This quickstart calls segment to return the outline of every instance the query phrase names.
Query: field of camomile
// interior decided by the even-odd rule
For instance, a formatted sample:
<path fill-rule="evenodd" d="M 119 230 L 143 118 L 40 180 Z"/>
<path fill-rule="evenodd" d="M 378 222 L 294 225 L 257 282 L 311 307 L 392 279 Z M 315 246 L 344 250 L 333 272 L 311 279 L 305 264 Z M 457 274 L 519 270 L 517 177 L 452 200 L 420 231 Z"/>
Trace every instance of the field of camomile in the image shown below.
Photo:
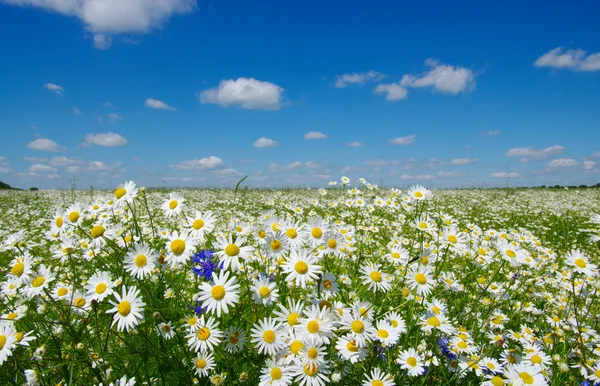
<path fill-rule="evenodd" d="M 404 190 L 378 188 L 363 180 L 342 179 L 326 189 L 282 190 L 147 190 L 130 180 L 109 191 L 0 191 L 0 385 L 204 385 L 319 386 L 328 384 L 378 386 L 407 385 L 594 385 L 600 383 L 599 301 L 600 191 L 596 189 L 566 190 L 431 190 L 419 185 Z"/>

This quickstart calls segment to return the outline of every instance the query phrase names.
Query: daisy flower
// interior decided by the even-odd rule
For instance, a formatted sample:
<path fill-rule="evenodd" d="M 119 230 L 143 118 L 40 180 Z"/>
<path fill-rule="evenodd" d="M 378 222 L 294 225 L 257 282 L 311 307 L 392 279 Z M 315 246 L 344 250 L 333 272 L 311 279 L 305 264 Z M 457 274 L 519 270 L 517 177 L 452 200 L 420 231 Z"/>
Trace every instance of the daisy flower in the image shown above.
<path fill-rule="evenodd" d="M 255 345 L 260 355 L 261 354 L 274 355 L 285 346 L 284 337 L 284 330 L 282 325 L 272 318 L 263 318 L 251 331 L 252 341 Z"/>
<path fill-rule="evenodd" d="M 295 382 L 297 382 L 301 385 L 306 386 L 323 386 L 329 383 L 328 375 L 330 372 L 327 362 L 319 365 L 315 364 L 308 364 L 304 365 L 298 364 L 294 365 L 290 370 L 292 374 L 295 378 Z"/>
<path fill-rule="evenodd" d="M 395 386 L 395 384 L 392 376 L 384 372 L 377 367 L 371 370 L 370 375 L 365 375 L 366 380 L 362 382 L 362 386 Z"/>
<path fill-rule="evenodd" d="M 123 184 L 119 185 L 114 192 L 114 206 L 124 206 L 126 202 L 132 202 L 135 197 L 137 196 L 138 190 L 135 183 L 132 181 L 128 181 Z"/>
<path fill-rule="evenodd" d="M 18 256 L 13 259 L 9 265 L 10 268 L 9 273 L 9 277 L 14 278 L 20 284 L 25 282 L 29 279 L 33 272 L 32 267 L 32 259 L 30 256 L 28 251 L 24 251 L 23 256 Z"/>
<path fill-rule="evenodd" d="M 204 282 L 200 286 L 201 291 L 198 300 L 202 302 L 202 307 L 207 309 L 207 312 L 216 312 L 217 317 L 221 317 L 221 312 L 228 314 L 228 307 L 236 304 L 239 300 L 239 289 L 240 285 L 237 282 L 235 276 L 229 277 L 229 272 L 225 271 L 221 271 L 218 276 L 213 271 L 212 278 L 212 284 Z"/>
<path fill-rule="evenodd" d="M 208 352 L 200 352 L 197 356 L 192 362 L 192 370 L 194 370 L 197 376 L 203 377 L 207 377 L 209 375 L 209 371 L 214 369 L 216 364 L 212 353 Z"/>
<path fill-rule="evenodd" d="M 263 304 L 265 307 L 273 303 L 277 302 L 278 294 L 278 290 L 276 282 L 272 282 L 266 276 L 261 279 L 255 280 L 253 284 L 252 296 L 256 304 Z"/>
<path fill-rule="evenodd" d="M 68 224 L 72 226 L 78 226 L 83 220 L 83 206 L 79 203 L 73 203 L 65 212 L 65 216 L 68 221 Z"/>
<path fill-rule="evenodd" d="M 416 291 L 419 296 L 427 296 L 432 290 L 436 282 L 432 277 L 430 268 L 423 266 L 412 266 L 407 273 L 406 276 L 409 288 Z"/>
<path fill-rule="evenodd" d="M 172 267 L 179 264 L 186 263 L 193 254 L 196 247 L 196 240 L 190 236 L 186 231 L 179 233 L 174 231 L 168 238 L 166 245 L 167 252 L 166 261 L 170 263 Z"/>
<path fill-rule="evenodd" d="M 404 320 L 400 314 L 396 312 L 388 313 L 384 320 L 386 321 L 399 333 L 397 334 L 407 333 L 406 324 Z"/>
<path fill-rule="evenodd" d="M 374 330 L 373 334 L 375 339 L 379 340 L 384 346 L 391 346 L 396 344 L 399 340 L 399 331 L 386 321 L 378 321 Z"/>
<path fill-rule="evenodd" d="M 288 366 L 284 364 L 283 360 L 276 361 L 269 358 L 265 363 L 265 367 L 262 368 L 261 373 L 259 386 L 289 386 L 292 382 L 292 376 Z"/>
<path fill-rule="evenodd" d="M 399 357 L 396 361 L 401 367 L 402 369 L 407 370 L 409 376 L 414 377 L 421 375 L 426 371 L 423 365 L 423 358 L 414 348 L 410 348 L 401 352 Z"/>
<path fill-rule="evenodd" d="M 414 185 L 409 188 L 407 192 L 408 196 L 412 199 L 418 201 L 429 200 L 434 197 L 433 196 L 432 192 L 421 185 Z"/>
<path fill-rule="evenodd" d="M 348 335 L 344 335 L 337 340 L 336 345 L 336 351 L 345 359 L 353 363 L 364 360 L 368 352 L 366 348 L 362 348 L 357 346 L 356 341 L 352 337 Z"/>
<path fill-rule="evenodd" d="M 539 367 L 524 363 L 517 364 L 509 364 L 504 371 L 504 375 L 508 380 L 508 384 L 514 386 L 524 386 L 528 385 L 537 386 L 543 386 L 548 385 Z"/>
<path fill-rule="evenodd" d="M 167 200 L 162 203 L 161 208 L 164 212 L 167 217 L 175 216 L 180 214 L 185 206 L 185 200 L 179 193 L 171 192 Z"/>
<path fill-rule="evenodd" d="M 287 281 L 295 281 L 296 285 L 302 288 L 306 288 L 308 282 L 316 280 L 322 271 L 321 266 L 317 265 L 314 256 L 309 256 L 306 250 L 302 249 L 303 250 L 291 250 L 289 258 L 283 266 L 283 271 L 288 274 L 286 278 Z"/>
<path fill-rule="evenodd" d="M 140 324 L 143 319 L 143 307 L 146 305 L 141 298 L 139 291 L 136 287 L 130 287 L 128 291 L 124 285 L 120 296 L 116 291 L 114 294 L 116 301 L 109 301 L 114 307 L 106 311 L 108 313 L 114 313 L 112 326 L 111 327 L 117 324 L 117 330 L 120 331 L 126 330 L 127 332 Z"/>
<path fill-rule="evenodd" d="M 279 310 L 275 310 L 274 312 L 277 321 L 281 323 L 290 331 L 299 323 L 299 318 L 303 312 L 304 304 L 302 301 L 298 301 L 292 298 L 293 297 L 288 297 L 287 304 L 287 308 L 284 304 L 279 304 Z"/>
<path fill-rule="evenodd" d="M 42 294 L 45 290 L 49 288 L 49 284 L 54 280 L 55 276 L 51 269 L 42 264 L 38 268 L 37 272 L 33 273 L 32 274 L 28 281 L 28 285 L 25 287 L 24 292 L 25 296 L 30 299 L 34 297 Z"/>
<path fill-rule="evenodd" d="M 212 232 L 216 221 L 216 217 L 214 216 L 213 212 L 209 210 L 203 213 L 197 210 L 195 210 L 194 216 L 188 216 L 187 218 L 190 229 L 190 235 L 199 239 L 199 240 L 203 240 L 206 234 Z"/>
<path fill-rule="evenodd" d="M 138 279 L 143 279 L 151 275 L 151 273 L 156 264 L 157 258 L 157 253 L 144 244 L 136 243 L 133 250 L 126 255 L 124 268 L 132 277 L 136 277 Z"/>
<path fill-rule="evenodd" d="M 391 289 L 391 285 L 388 281 L 384 279 L 384 273 L 382 273 L 378 264 L 369 263 L 367 266 L 362 268 L 361 270 L 363 274 L 361 277 L 364 285 L 368 285 L 369 290 L 376 292 L 379 290 L 383 292 L 387 292 Z"/>
<path fill-rule="evenodd" d="M 85 286 L 86 292 L 87 290 L 86 296 L 89 302 L 94 300 L 100 302 L 109 296 L 113 294 L 114 290 L 113 289 L 115 285 L 108 272 L 103 271 L 90 277 Z"/>
<path fill-rule="evenodd" d="M 450 323 L 446 317 L 442 314 L 437 315 L 430 312 L 428 312 L 422 316 L 420 320 L 421 330 L 425 332 L 429 332 L 436 329 L 442 332 L 447 335 L 453 334 L 457 329 Z"/>
<path fill-rule="evenodd" d="M 323 277 L 320 285 L 320 289 L 321 295 L 325 300 L 329 299 L 333 297 L 337 294 L 339 290 L 339 286 L 334 275 L 330 273 L 326 273 Z"/>
<path fill-rule="evenodd" d="M 16 346 L 16 331 L 14 330 L 13 323 L 6 323 L 0 322 L 0 366 L 6 361 L 8 357 L 12 355 L 12 351 Z"/>
<path fill-rule="evenodd" d="M 254 247 L 248 245 L 244 245 L 246 242 L 246 238 L 241 236 L 237 236 L 234 242 L 232 235 L 230 234 L 228 238 L 220 235 L 215 242 L 215 247 L 218 251 L 215 254 L 223 264 L 223 269 L 230 269 L 237 272 L 241 267 L 240 258 L 243 262 L 248 259 L 254 250 Z"/>
<path fill-rule="evenodd" d="M 581 273 L 587 276 L 594 276 L 594 271 L 596 271 L 597 267 L 596 265 L 589 263 L 589 259 L 579 250 L 573 250 L 568 253 L 566 257 L 566 263 L 573 268 L 575 272 Z"/>
<path fill-rule="evenodd" d="M 247 341 L 246 332 L 245 334 L 244 330 L 236 327 L 229 327 L 225 334 L 225 343 L 226 341 L 225 349 L 227 352 L 234 353 L 238 352 L 243 349 L 245 344 Z"/>
<path fill-rule="evenodd" d="M 339 327 L 342 330 L 349 331 L 348 335 L 350 335 L 356 342 L 359 347 L 363 347 L 372 340 L 372 336 L 374 332 L 373 327 L 370 320 L 355 312 L 343 314 Z"/>
<path fill-rule="evenodd" d="M 305 339 L 312 337 L 316 337 L 320 341 L 328 344 L 333 335 L 334 323 L 332 315 L 327 307 L 320 309 L 318 305 L 312 305 L 310 308 L 304 311 L 304 317 L 299 320 L 299 323 L 294 326 L 296 332 L 300 338 Z"/>
<path fill-rule="evenodd" d="M 204 352 L 211 351 L 213 347 L 219 344 L 223 336 L 223 332 L 218 329 L 218 323 L 213 317 L 209 317 L 207 321 L 203 314 L 197 322 L 197 328 L 194 332 L 193 329 L 186 337 L 188 340 L 188 346 L 195 352 Z"/>
<path fill-rule="evenodd" d="M 308 237 L 309 241 L 313 247 L 323 244 L 323 234 L 329 229 L 327 224 L 320 218 L 314 218 L 309 220 L 308 229 L 309 230 Z"/>
<path fill-rule="evenodd" d="M 281 231 L 287 236 L 290 247 L 296 249 L 303 245 L 307 241 L 308 235 L 303 226 L 298 222 L 295 223 L 291 222 L 284 222 L 281 227 Z"/>

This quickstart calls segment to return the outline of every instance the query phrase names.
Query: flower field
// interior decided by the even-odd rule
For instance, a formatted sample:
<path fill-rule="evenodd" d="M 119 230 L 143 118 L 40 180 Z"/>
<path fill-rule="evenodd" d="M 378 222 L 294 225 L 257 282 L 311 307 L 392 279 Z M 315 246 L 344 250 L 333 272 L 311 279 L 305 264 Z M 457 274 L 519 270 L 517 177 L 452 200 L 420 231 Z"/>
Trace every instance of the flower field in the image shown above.
<path fill-rule="evenodd" d="M 600 382 L 599 301 L 600 192 L 596 189 L 568 190 L 430 190 L 418 185 L 406 190 L 377 188 L 363 180 L 343 180 L 328 189 L 268 190 L 147 190 L 129 181 L 108 192 L 80 191 L 0 192 L 0 385 L 287 385 L 318 386 L 328 384 L 381 386 L 402 385 L 593 385 Z"/>

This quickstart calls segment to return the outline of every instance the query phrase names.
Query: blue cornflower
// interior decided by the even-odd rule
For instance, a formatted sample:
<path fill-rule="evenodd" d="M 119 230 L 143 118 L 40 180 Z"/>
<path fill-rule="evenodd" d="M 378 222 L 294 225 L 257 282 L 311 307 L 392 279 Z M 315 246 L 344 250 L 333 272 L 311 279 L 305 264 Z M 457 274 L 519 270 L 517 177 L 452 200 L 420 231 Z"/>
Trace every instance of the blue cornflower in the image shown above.
<path fill-rule="evenodd" d="M 201 250 L 193 256 L 192 261 L 196 266 L 192 267 L 193 272 L 206 280 L 210 280 L 212 278 L 212 274 L 218 269 L 222 269 L 223 264 L 216 261 L 212 261 L 214 251 L 210 250 Z"/>
<path fill-rule="evenodd" d="M 445 337 L 441 337 L 437 342 L 441 350 L 443 355 L 449 360 L 456 360 L 457 358 L 456 354 L 449 348 L 449 338 Z"/>
<path fill-rule="evenodd" d="M 194 306 L 190 305 L 190 307 L 196 314 L 200 316 L 201 315 L 205 312 L 207 311 L 207 307 L 204 307 L 204 309 L 201 305 L 201 302 L 198 301 L 196 306 Z"/>

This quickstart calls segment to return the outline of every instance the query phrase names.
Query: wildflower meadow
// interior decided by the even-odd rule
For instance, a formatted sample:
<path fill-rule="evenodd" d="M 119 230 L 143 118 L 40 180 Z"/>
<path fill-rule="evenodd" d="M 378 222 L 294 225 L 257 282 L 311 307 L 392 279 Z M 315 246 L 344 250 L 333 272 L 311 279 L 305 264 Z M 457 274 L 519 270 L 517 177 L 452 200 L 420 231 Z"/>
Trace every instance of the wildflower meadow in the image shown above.
<path fill-rule="evenodd" d="M 409 385 L 593 385 L 600 382 L 600 345 L 597 331 L 599 318 L 600 192 L 596 189 L 554 189 L 430 190 L 418 184 L 407 189 L 380 188 L 363 180 L 342 179 L 320 189 L 261 190 L 257 189 L 146 189 L 129 180 L 110 191 L 1 191 L 0 195 L 0 385 L 201 385 L 320 386 L 330 384 L 376 386 Z"/>

